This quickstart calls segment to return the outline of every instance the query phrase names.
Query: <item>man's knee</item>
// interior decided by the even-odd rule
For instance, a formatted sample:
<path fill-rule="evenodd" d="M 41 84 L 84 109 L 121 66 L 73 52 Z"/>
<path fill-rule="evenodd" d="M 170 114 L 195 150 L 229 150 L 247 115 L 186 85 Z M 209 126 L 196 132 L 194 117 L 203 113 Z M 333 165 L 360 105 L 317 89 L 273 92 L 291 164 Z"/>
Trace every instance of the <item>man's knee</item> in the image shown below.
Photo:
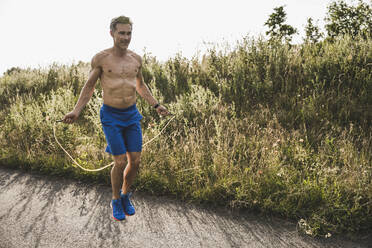
<path fill-rule="evenodd" d="M 136 157 L 133 161 L 133 164 L 138 167 L 141 161 L 141 158 L 140 157 Z"/>
<path fill-rule="evenodd" d="M 141 161 L 141 153 L 139 152 L 129 152 L 128 156 L 129 162 L 129 163 L 131 166 L 135 166 L 138 167 Z"/>
<path fill-rule="evenodd" d="M 127 159 L 124 153 L 123 155 L 121 155 L 115 156 L 114 161 L 114 166 L 115 166 L 121 169 L 124 169 L 127 164 Z"/>

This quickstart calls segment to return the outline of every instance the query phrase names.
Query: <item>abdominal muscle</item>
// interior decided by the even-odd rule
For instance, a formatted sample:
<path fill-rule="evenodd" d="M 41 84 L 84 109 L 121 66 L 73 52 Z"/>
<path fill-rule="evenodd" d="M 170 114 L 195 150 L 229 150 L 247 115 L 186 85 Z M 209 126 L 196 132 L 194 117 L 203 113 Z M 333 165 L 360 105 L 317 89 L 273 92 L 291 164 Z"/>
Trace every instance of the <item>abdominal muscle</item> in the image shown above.
<path fill-rule="evenodd" d="M 136 92 L 135 79 L 131 80 L 121 78 L 119 79 L 110 79 L 104 80 L 106 79 L 101 78 L 101 82 L 103 91 L 103 103 L 109 106 L 122 109 L 130 107 L 136 103 Z"/>

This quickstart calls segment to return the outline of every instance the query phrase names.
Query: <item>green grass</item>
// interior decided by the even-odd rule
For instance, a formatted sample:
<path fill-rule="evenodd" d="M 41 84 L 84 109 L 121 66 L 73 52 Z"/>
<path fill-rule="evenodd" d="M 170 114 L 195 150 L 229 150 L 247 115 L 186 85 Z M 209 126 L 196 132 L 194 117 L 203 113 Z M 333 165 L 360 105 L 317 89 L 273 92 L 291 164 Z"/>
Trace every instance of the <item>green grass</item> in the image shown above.
<path fill-rule="evenodd" d="M 204 55 L 202 61 L 176 56 L 162 64 L 152 57 L 145 54 L 143 71 L 144 77 L 155 97 L 165 104 L 176 117 L 162 135 L 144 148 L 140 172 L 135 184 L 135 188 L 158 194 L 169 194 L 184 200 L 226 206 L 238 209 L 247 209 L 276 214 L 299 221 L 300 230 L 312 236 L 343 233 L 352 235 L 372 230 L 372 134 L 371 130 L 372 110 L 372 41 L 344 38 L 332 43 L 326 42 L 293 46 L 270 43 L 264 40 L 246 37 L 230 48 L 220 49 L 213 47 Z M 89 64 L 80 63 L 72 66 L 54 65 L 48 69 L 16 70 L 0 78 L 0 164 L 101 181 L 109 184 L 109 169 L 98 173 L 89 173 L 76 168 L 54 141 L 52 128 L 53 122 L 72 110 L 87 76 Z M 97 168 L 112 162 L 104 150 L 106 143 L 100 124 L 98 112 L 102 102 L 99 83 L 94 95 L 75 125 L 57 124 L 57 135 L 63 146 L 87 168 Z M 154 110 L 140 98 L 137 106 L 143 115 L 144 143 L 160 131 L 167 121 L 158 117 Z"/>

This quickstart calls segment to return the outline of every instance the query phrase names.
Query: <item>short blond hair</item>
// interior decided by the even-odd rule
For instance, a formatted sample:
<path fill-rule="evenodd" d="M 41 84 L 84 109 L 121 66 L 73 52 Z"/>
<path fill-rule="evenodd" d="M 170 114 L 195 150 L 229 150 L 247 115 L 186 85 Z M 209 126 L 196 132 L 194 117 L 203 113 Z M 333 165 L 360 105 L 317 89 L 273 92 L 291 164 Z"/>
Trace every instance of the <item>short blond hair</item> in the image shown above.
<path fill-rule="evenodd" d="M 113 18 L 111 21 L 110 25 L 110 29 L 111 31 L 115 31 L 116 29 L 116 25 L 120 23 L 121 24 L 130 24 L 132 28 L 132 26 L 133 24 L 129 17 L 123 16 L 118 16 L 120 17 Z"/>

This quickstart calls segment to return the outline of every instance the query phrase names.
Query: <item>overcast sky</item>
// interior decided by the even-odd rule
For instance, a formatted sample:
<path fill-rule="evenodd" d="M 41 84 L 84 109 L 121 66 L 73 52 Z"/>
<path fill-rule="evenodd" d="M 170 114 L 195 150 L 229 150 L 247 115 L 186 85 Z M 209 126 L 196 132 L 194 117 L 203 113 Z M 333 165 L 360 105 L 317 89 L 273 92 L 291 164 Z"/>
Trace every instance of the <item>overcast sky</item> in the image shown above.
<path fill-rule="evenodd" d="M 99 51 L 112 46 L 112 39 L 109 33 L 109 23 L 112 18 L 121 15 L 129 16 L 134 23 L 132 41 L 129 48 L 143 56 L 145 50 L 163 61 L 180 51 L 184 57 L 191 58 L 198 51 L 204 51 L 208 42 L 220 43 L 225 41 L 232 43 L 247 35 L 256 36 L 260 34 L 264 35 L 267 30 L 264 24 L 275 7 L 285 5 L 287 16 L 286 22 L 299 30 L 299 34 L 294 38 L 294 42 L 302 41 L 307 18 L 311 17 L 315 20 L 319 20 L 318 26 L 324 27 L 324 20 L 330 0 L 261 0 L 257 1 L 239 0 L 222 1 L 216 0 L 170 0 L 146 1 L 108 0 L 104 1 L 84 0 L 0 0 L 0 76 L 5 71 L 13 66 L 26 67 L 33 67 L 46 66 L 54 62 L 68 64 L 79 61 L 90 61 L 93 55 Z"/>

